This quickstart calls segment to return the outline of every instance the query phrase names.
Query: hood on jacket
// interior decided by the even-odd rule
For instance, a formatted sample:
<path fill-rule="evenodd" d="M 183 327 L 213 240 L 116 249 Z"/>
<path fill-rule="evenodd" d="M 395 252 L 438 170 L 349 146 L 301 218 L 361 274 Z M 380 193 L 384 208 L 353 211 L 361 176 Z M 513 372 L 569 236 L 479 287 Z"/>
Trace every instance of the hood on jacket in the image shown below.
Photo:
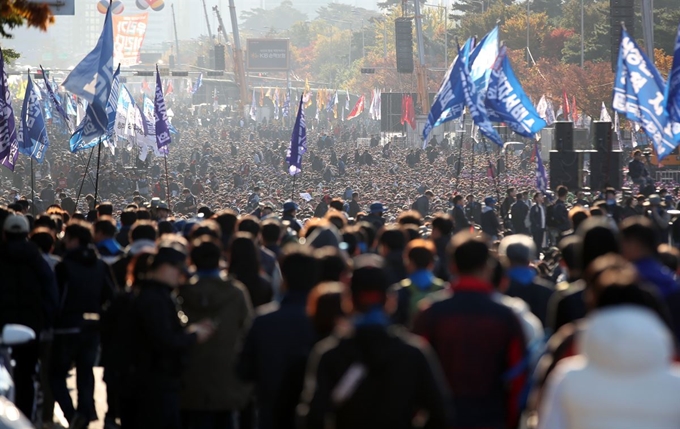
<path fill-rule="evenodd" d="M 18 241 L 10 241 L 0 246 L 0 258 L 8 262 L 17 263 L 24 263 L 24 261 L 36 260 L 41 257 L 41 252 L 35 243 L 24 240 L 20 240 Z"/>
<path fill-rule="evenodd" d="M 183 300 L 183 306 L 198 309 L 211 310 L 216 310 L 224 306 L 226 301 L 230 299 L 230 290 L 233 286 L 226 283 L 224 278 L 213 277 L 203 278 L 193 277 L 188 284 L 181 287 L 180 294 Z"/>
<path fill-rule="evenodd" d="M 126 253 L 132 256 L 136 256 L 141 253 L 145 249 L 153 250 L 156 249 L 156 243 L 152 240 L 145 239 L 141 239 L 131 243 L 126 249 Z"/>
<path fill-rule="evenodd" d="M 95 264 L 99 258 L 97 251 L 94 245 L 90 245 L 86 246 L 83 246 L 67 251 L 63 259 L 66 260 L 71 260 L 82 265 L 91 266 Z"/>
<path fill-rule="evenodd" d="M 625 305 L 596 311 L 589 316 L 586 330 L 579 338 L 579 348 L 592 365 L 605 369 L 611 372 L 624 373 L 643 372 L 663 368 L 669 366 L 673 355 L 673 341 L 670 332 L 658 316 L 650 310 L 641 307 Z"/>
<path fill-rule="evenodd" d="M 493 207 L 485 206 L 482 209 L 482 213 L 486 213 L 492 211 L 494 211 L 494 208 Z"/>

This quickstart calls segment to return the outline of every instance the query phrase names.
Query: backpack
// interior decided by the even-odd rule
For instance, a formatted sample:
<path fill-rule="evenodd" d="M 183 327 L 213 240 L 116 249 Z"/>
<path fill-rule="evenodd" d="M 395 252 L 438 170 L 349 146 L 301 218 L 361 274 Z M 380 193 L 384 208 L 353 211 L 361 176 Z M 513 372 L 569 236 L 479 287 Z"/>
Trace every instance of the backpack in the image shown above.
<path fill-rule="evenodd" d="M 557 221 L 555 218 L 555 204 L 551 204 L 547 206 L 546 207 L 546 226 L 549 227 L 557 227 Z"/>
<path fill-rule="evenodd" d="M 405 294 L 408 299 L 403 303 L 407 306 L 406 310 L 407 318 L 406 323 L 410 324 L 418 311 L 418 305 L 421 300 L 433 293 L 444 289 L 446 285 L 444 281 L 436 277 L 426 289 L 420 288 L 414 285 L 411 280 L 407 278 L 401 281 L 400 285 Z"/>

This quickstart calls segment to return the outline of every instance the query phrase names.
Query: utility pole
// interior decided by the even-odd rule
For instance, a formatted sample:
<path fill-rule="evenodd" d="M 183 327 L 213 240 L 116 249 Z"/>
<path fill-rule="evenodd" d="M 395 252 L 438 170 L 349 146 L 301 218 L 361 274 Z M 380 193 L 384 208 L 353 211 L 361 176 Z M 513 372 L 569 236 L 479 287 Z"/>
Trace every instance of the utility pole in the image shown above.
<path fill-rule="evenodd" d="M 645 48 L 647 55 L 652 62 L 654 61 L 654 40 L 653 7 L 653 0 L 642 0 L 642 19 L 643 35 L 645 43 Z"/>
<path fill-rule="evenodd" d="M 527 54 L 526 52 L 527 60 L 527 64 L 529 65 L 531 64 L 530 55 L 530 0 L 526 0 L 527 7 L 526 10 L 526 17 L 527 23 L 526 38 Z"/>
<path fill-rule="evenodd" d="M 179 42 L 176 23 L 176 18 L 175 13 L 174 4 L 175 3 L 171 4 L 173 23 L 175 40 L 176 56 L 176 63 L 181 65 L 180 56 Z"/>
<path fill-rule="evenodd" d="M 425 66 L 424 47 L 422 29 L 422 17 L 420 9 L 420 0 L 414 0 L 415 10 L 415 19 L 417 40 L 418 52 L 418 65 L 416 70 L 417 76 L 417 82 L 418 96 L 421 107 L 421 113 L 427 115 L 429 111 L 429 99 L 427 91 L 427 70 Z"/>
<path fill-rule="evenodd" d="M 235 81 L 239 87 L 240 101 L 240 110 L 239 114 L 244 114 L 243 108 L 247 103 L 247 84 L 245 72 L 245 66 L 243 56 L 243 52 L 241 46 L 235 7 L 234 0 L 229 0 L 230 15 L 231 19 L 234 43 L 233 48 L 234 69 Z M 226 29 L 217 5 L 212 8 L 216 15 L 221 30 L 225 39 L 228 40 Z"/>
<path fill-rule="evenodd" d="M 202 0 L 205 17 L 206 21 L 208 34 L 211 41 L 212 43 L 213 39 L 213 36 L 209 20 L 209 16 L 207 10 L 207 8 L 205 0 Z"/>
<path fill-rule="evenodd" d="M 581 0 L 581 36 L 580 41 L 581 45 L 580 50 L 581 50 L 580 55 L 580 64 L 582 69 L 584 65 L 584 0 Z"/>

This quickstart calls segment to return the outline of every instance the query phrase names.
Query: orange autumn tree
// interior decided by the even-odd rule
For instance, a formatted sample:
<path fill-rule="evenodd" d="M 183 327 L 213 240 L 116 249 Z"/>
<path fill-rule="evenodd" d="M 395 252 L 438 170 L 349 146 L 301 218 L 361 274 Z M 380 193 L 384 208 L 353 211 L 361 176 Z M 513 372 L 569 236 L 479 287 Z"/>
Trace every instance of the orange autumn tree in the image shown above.
<path fill-rule="evenodd" d="M 2 0 L 0 3 L 0 36 L 8 38 L 12 36 L 9 30 L 25 25 L 29 27 L 36 27 L 45 32 L 48 26 L 54 22 L 54 17 L 48 5 L 41 3 L 31 2 L 27 0 Z"/>

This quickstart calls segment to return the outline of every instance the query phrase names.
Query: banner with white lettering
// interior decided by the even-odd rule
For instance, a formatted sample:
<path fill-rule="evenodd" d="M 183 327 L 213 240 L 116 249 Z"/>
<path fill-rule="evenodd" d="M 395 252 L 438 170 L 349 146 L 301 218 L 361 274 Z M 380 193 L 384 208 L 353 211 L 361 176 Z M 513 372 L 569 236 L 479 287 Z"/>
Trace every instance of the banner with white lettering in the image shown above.
<path fill-rule="evenodd" d="M 124 16 L 117 15 L 113 16 L 114 36 L 114 60 L 124 66 L 138 65 L 141 47 L 143 43 L 147 29 L 148 17 L 148 13 L 143 13 L 138 15 Z"/>

